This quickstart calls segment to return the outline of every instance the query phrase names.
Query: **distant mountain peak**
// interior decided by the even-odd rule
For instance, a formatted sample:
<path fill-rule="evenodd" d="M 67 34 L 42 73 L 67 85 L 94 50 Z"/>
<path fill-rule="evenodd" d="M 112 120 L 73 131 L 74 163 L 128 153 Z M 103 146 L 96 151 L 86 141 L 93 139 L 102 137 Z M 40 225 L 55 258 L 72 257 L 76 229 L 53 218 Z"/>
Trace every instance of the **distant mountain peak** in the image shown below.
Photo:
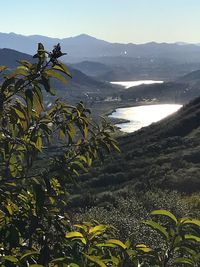
<path fill-rule="evenodd" d="M 83 34 L 85 33 L 75 36 L 77 38 L 92 38 L 96 39 L 96 38 L 91 36 L 87 34 Z"/>
<path fill-rule="evenodd" d="M 105 43 L 110 43 L 104 40 L 100 39 L 99 39 L 90 35 L 83 33 L 85 34 L 82 34 L 72 37 L 72 39 L 76 39 L 84 41 L 89 41 L 89 42 L 91 41 Z"/>

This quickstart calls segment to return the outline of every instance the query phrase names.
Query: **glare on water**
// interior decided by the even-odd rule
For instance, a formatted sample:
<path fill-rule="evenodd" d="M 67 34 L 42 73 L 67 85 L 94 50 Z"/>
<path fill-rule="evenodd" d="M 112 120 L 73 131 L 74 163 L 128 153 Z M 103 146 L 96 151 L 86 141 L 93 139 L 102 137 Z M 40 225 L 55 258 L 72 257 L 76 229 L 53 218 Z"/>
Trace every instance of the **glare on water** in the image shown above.
<path fill-rule="evenodd" d="M 125 87 L 125 89 L 127 89 L 131 87 L 138 86 L 144 84 L 148 85 L 149 84 L 163 83 L 163 81 L 149 80 L 140 80 L 136 81 L 125 81 L 115 82 L 111 82 L 111 84 L 113 84 L 120 85 Z"/>
<path fill-rule="evenodd" d="M 130 121 L 126 123 L 122 123 L 115 125 L 117 126 L 123 131 L 128 133 L 133 132 L 140 129 L 141 128 L 149 125 L 154 122 L 156 122 L 164 118 L 180 109 L 183 105 L 173 104 L 159 104 L 157 105 L 151 105 L 132 107 L 124 108 L 120 108 L 118 109 L 110 115 L 110 117 L 115 118 L 128 120 Z"/>

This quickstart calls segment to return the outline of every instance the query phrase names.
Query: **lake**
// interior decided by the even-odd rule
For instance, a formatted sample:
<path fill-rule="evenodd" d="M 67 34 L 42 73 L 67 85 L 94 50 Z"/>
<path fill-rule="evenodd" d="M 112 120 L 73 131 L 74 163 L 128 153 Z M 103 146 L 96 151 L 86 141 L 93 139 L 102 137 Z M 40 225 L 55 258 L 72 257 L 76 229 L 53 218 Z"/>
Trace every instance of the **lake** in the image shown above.
<path fill-rule="evenodd" d="M 114 84 L 124 86 L 125 89 L 127 89 L 134 86 L 137 86 L 145 84 L 145 85 L 152 84 L 163 83 L 163 81 L 151 80 L 139 80 L 137 81 L 123 81 L 115 82 L 111 82 L 111 84 Z"/>
<path fill-rule="evenodd" d="M 129 122 L 117 124 L 115 125 L 118 127 L 124 132 L 129 133 L 136 131 L 143 127 L 147 126 L 154 122 L 156 122 L 179 110 L 182 106 L 183 105 L 173 104 L 157 104 L 155 105 L 148 105 L 132 107 L 124 108 L 119 108 L 114 111 L 109 117 L 113 118 L 122 119 L 128 120 Z"/>

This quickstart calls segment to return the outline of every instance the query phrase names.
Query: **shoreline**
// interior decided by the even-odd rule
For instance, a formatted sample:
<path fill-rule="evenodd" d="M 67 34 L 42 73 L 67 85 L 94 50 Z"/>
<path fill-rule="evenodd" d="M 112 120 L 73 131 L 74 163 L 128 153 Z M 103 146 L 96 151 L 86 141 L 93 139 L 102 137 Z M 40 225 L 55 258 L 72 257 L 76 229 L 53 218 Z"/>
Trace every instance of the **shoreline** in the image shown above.
<path fill-rule="evenodd" d="M 142 101 L 134 102 L 136 101 L 118 102 L 112 102 L 108 103 L 108 102 L 101 104 L 103 103 L 96 103 L 95 108 L 99 109 L 98 108 L 99 105 L 100 110 L 98 110 L 98 114 L 101 116 L 105 117 L 109 122 L 115 126 L 117 130 L 116 131 L 117 136 L 120 136 L 129 134 L 130 133 L 123 132 L 120 127 L 120 124 L 127 123 L 131 122 L 129 121 L 131 120 L 120 118 L 116 118 L 108 117 L 119 108 L 124 108 L 142 106 L 154 105 L 165 104 L 179 104 L 177 103 L 169 103 L 169 101 L 161 101 L 158 100 L 154 101 Z M 182 102 L 181 105 L 183 105 Z M 117 126 L 115 125 L 118 124 Z"/>
<path fill-rule="evenodd" d="M 116 118 L 108 117 L 114 113 L 112 112 L 116 112 L 116 110 L 120 108 L 134 107 L 148 105 L 165 104 L 161 102 L 163 101 L 139 101 L 141 102 L 137 102 L 131 103 L 129 102 L 123 103 L 120 105 L 118 105 L 114 108 L 110 109 L 103 114 L 102 115 L 102 116 L 106 116 L 113 124 L 117 124 L 128 123 L 131 121 L 126 119 L 120 118 Z"/>

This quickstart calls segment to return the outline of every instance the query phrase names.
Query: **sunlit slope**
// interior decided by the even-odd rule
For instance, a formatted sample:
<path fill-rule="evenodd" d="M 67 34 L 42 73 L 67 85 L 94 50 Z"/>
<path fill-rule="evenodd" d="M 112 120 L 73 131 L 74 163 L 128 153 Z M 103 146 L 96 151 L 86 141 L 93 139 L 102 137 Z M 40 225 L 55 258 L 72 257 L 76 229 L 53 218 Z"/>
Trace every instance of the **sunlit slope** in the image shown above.
<path fill-rule="evenodd" d="M 158 123 L 153 124 L 134 133 L 119 138 L 121 153 L 108 158 L 102 165 L 95 168 L 88 174 L 83 175 L 80 179 L 79 187 L 74 189 L 76 193 L 81 194 L 88 191 L 95 193 L 110 191 L 122 190 L 127 187 L 130 190 L 150 189 L 155 187 L 159 187 L 165 189 L 175 189 L 184 192 L 192 192 L 200 190 L 200 97 L 193 101 L 182 108 L 181 110 Z"/>

